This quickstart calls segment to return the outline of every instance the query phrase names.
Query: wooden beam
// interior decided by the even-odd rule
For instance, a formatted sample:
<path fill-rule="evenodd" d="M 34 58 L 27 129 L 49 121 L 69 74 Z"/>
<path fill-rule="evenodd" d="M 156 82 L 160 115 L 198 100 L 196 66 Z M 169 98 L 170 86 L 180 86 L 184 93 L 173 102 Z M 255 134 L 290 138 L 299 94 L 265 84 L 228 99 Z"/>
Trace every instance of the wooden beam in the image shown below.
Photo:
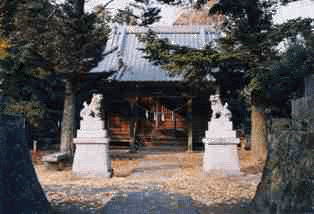
<path fill-rule="evenodd" d="M 209 90 L 201 90 L 194 87 L 188 86 L 181 82 L 126 82 L 110 81 L 112 82 L 106 81 L 98 81 L 94 87 L 101 91 L 105 95 L 107 94 L 111 96 L 114 95 L 121 95 L 125 97 L 130 96 L 141 96 L 164 97 L 196 97 L 202 94 L 207 95 Z"/>

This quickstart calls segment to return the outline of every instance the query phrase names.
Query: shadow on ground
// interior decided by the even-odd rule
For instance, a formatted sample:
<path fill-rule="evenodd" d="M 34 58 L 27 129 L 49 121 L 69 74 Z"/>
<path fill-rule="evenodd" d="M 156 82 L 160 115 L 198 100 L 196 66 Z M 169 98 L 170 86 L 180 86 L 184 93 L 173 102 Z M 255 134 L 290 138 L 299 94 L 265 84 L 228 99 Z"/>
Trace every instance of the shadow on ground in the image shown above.
<path fill-rule="evenodd" d="M 155 190 L 144 191 L 124 192 L 118 191 L 108 200 L 104 204 L 101 208 L 92 207 L 84 204 L 72 203 L 64 203 L 56 205 L 53 205 L 55 211 L 59 214 L 132 214 L 250 214 L 248 207 L 248 200 L 240 200 L 235 203 L 228 202 L 220 204 L 215 204 L 207 206 L 197 201 L 195 201 L 189 196 L 172 193 L 162 192 Z M 76 190 L 72 189 L 72 195 L 76 191 L 86 194 L 96 194 L 104 191 L 108 191 L 109 189 L 102 188 L 96 189 L 82 190 Z"/>

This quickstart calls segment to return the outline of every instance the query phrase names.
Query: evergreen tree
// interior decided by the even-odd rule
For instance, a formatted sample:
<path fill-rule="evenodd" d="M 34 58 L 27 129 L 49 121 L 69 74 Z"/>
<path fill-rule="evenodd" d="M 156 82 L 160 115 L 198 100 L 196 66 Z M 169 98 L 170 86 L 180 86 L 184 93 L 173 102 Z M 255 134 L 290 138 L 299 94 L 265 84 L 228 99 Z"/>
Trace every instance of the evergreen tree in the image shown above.
<path fill-rule="evenodd" d="M 102 60 L 102 52 L 105 45 L 108 32 L 108 28 L 95 14 L 85 12 L 84 10 L 85 0 L 68 0 L 61 8 L 59 13 L 56 17 L 56 35 L 58 36 L 58 40 L 55 46 L 55 50 L 57 50 L 58 61 L 56 63 L 56 69 L 60 72 L 64 73 L 65 87 L 65 98 L 62 125 L 61 145 L 60 150 L 64 152 L 68 152 L 73 153 L 72 144 L 75 126 L 76 97 L 79 87 L 79 83 L 80 75 L 89 71 L 92 67 L 96 66 L 98 61 Z"/>
<path fill-rule="evenodd" d="M 313 37 L 311 27 L 312 19 L 300 19 L 294 20 L 282 25 L 273 25 L 273 16 L 279 4 L 277 1 L 224 1 L 219 1 L 215 6 L 211 8 L 210 13 L 223 13 L 226 17 L 225 25 L 220 30 L 224 32 L 225 36 L 209 45 L 203 50 L 194 50 L 190 48 L 173 45 L 166 40 L 161 40 L 156 37 L 150 31 L 144 39 L 146 46 L 144 51 L 152 62 L 159 64 L 174 74 L 182 74 L 192 82 L 206 80 L 208 76 L 214 77 L 221 88 L 222 94 L 228 91 L 234 92 L 235 97 L 240 95 L 239 90 L 245 88 L 248 93 L 251 104 L 251 118 L 252 123 L 251 128 L 251 141 L 258 160 L 265 160 L 267 151 L 266 146 L 266 110 L 273 107 L 275 103 L 270 99 L 270 91 L 264 87 L 266 78 L 272 71 L 271 64 L 280 58 L 280 53 L 276 48 L 284 39 L 295 40 L 299 34 L 303 36 L 306 41 Z M 238 76 L 241 81 L 233 81 L 228 84 L 229 80 L 234 80 L 234 76 Z M 230 97 L 233 94 L 226 94 Z"/>
<path fill-rule="evenodd" d="M 109 29 L 104 20 L 96 16 L 96 13 L 88 13 L 84 11 L 85 0 L 69 0 L 62 4 L 52 4 L 46 0 L 37 0 L 30 2 L 22 2 L 18 1 L 13 5 L 8 0 L 1 14 L 1 35 L 9 41 L 10 47 L 8 50 L 9 55 L 2 63 L 3 72 L 1 73 L 4 83 L 2 84 L 4 92 L 11 97 L 22 99 L 25 101 L 36 102 L 36 87 L 39 85 L 50 88 L 50 84 L 45 85 L 39 79 L 47 82 L 48 77 L 64 81 L 65 93 L 64 110 L 62 122 L 61 151 L 72 153 L 72 139 L 74 134 L 76 97 L 80 84 L 81 74 L 86 73 L 101 60 Z M 12 19 L 7 20 L 6 16 L 9 11 L 13 15 Z M 22 87 L 17 90 L 10 90 L 5 86 L 17 87 Z"/>
<path fill-rule="evenodd" d="M 211 9 L 211 12 L 220 12 L 227 16 L 228 24 L 226 32 L 228 36 L 221 40 L 221 44 L 236 53 L 240 54 L 240 60 L 245 67 L 243 68 L 247 74 L 248 80 L 248 87 L 250 92 L 251 108 L 251 140 L 256 156 L 259 160 L 265 160 L 267 151 L 266 138 L 266 109 L 275 104 L 268 97 L 270 91 L 265 88 L 265 77 L 272 73 L 271 66 L 272 62 L 280 57 L 278 50 L 275 47 L 286 39 L 295 40 L 299 32 L 307 40 L 312 37 L 311 25 L 312 19 L 299 19 L 277 26 L 273 24 L 273 17 L 279 5 L 279 1 L 226 1 L 222 0 Z"/>
<path fill-rule="evenodd" d="M 128 5 L 127 7 L 123 9 L 119 9 L 118 12 L 113 20 L 113 21 L 121 24 L 125 24 L 143 26 L 148 26 L 153 24 L 154 23 L 159 21 L 161 17 L 160 14 L 161 10 L 158 4 L 159 3 L 173 5 L 177 5 L 189 2 L 191 2 L 187 0 L 132 0 Z M 198 1 L 197 0 L 197 4 L 200 4 L 204 1 L 202 0 Z"/>
<path fill-rule="evenodd" d="M 159 15 L 160 11 L 160 8 L 159 8 L 154 5 L 155 1 L 153 0 L 133 0 L 135 1 L 131 1 L 127 7 L 123 9 L 119 9 L 118 12 L 115 17 L 114 21 L 123 24 L 128 24 L 141 26 L 145 26 L 150 25 L 160 20 L 161 16 Z"/>
<path fill-rule="evenodd" d="M 51 70 L 47 62 L 39 53 L 44 50 L 50 48 L 47 45 L 34 40 L 30 34 L 38 35 L 45 31 L 44 23 L 47 15 L 52 11 L 52 6 L 46 2 L 42 1 L 33 1 L 32 3 L 26 4 L 19 1 L 4 1 L 1 6 L 0 21 L 0 37 L 5 45 L 3 50 L 5 54 L 1 59 L 0 64 L 2 69 L 0 73 L 1 83 L 1 95 L 9 98 L 5 111 L 10 112 L 17 112 L 24 113 L 24 116 L 34 125 L 38 125 L 39 120 L 44 116 L 45 112 L 53 110 L 47 106 L 49 101 L 55 102 L 54 96 L 51 92 L 55 84 L 55 80 L 51 75 Z M 42 40 L 43 37 L 37 38 Z M 26 39 L 30 39 L 28 43 Z M 49 76 L 49 80 L 45 79 Z"/>
<path fill-rule="evenodd" d="M 31 160 L 28 149 L 28 145 L 25 129 L 21 121 L 15 120 L 11 117 L 4 117 L 1 113 L 0 136 L 0 157 L 1 161 L 0 172 L 0 213 L 41 213 L 46 214 L 50 213 L 50 206 L 36 176 Z M 23 12 L 27 13 L 26 9 L 29 9 L 35 5 L 31 4 L 26 8 L 22 6 L 20 1 L 10 0 L 4 0 L 0 2 L 0 28 L 1 54 L 0 58 L 1 62 L 0 73 L 1 94 L 6 94 L 10 91 L 16 93 L 17 91 L 26 93 L 32 87 L 21 84 L 23 78 L 28 81 L 27 76 L 30 76 L 30 71 L 24 68 L 28 67 L 30 70 L 35 69 L 36 60 L 33 61 L 26 57 L 27 48 L 25 44 L 21 44 L 21 52 L 17 51 L 14 46 L 16 40 L 13 40 L 12 32 L 15 30 L 15 23 L 24 19 L 17 20 L 17 14 L 22 15 L 22 8 Z M 15 82 L 12 81 L 14 75 L 18 75 Z M 8 83 L 15 83 L 15 90 L 12 90 L 14 87 Z M 35 76 L 27 83 L 33 83 Z M 32 108 L 29 112 L 35 112 Z M 28 31 L 33 27 L 30 25 Z M 24 75 L 20 74 L 25 71 Z M 6 123 L 9 119 L 10 123 Z M 37 14 L 40 16 L 43 14 Z"/>

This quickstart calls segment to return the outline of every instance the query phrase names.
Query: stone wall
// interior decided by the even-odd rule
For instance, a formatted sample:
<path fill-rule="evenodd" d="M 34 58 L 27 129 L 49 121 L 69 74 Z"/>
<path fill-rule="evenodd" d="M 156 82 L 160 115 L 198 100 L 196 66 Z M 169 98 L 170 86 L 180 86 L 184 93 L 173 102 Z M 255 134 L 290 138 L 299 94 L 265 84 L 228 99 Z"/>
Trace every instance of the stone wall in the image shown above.
<path fill-rule="evenodd" d="M 272 120 L 269 125 L 268 134 L 268 154 L 261 181 L 257 188 L 257 192 L 253 201 L 253 204 L 257 213 L 268 214 L 314 214 L 314 137 L 314 81 L 311 77 L 305 80 L 305 97 L 300 98 L 292 101 L 292 119 L 276 120 Z"/>
<path fill-rule="evenodd" d="M 310 130 L 314 131 L 314 79 L 314 75 L 311 75 L 306 78 L 305 77 L 304 84 L 305 88 L 304 89 L 304 97 L 297 99 L 291 101 L 291 115 L 293 120 L 298 122 L 299 124 L 301 120 L 301 122 L 306 124 L 306 125 Z"/>
<path fill-rule="evenodd" d="M 304 96 L 313 96 L 314 94 L 314 75 L 310 75 L 309 77 L 305 78 L 304 83 L 305 85 Z"/>
<path fill-rule="evenodd" d="M 254 203 L 257 213 L 270 214 L 301 214 L 314 213 L 314 154 L 314 133 L 307 129 L 299 129 L 292 120 L 287 123 L 282 123 L 283 127 L 277 124 L 270 129 L 268 155 L 263 174 L 262 182 L 259 184 L 255 198 Z"/>
<path fill-rule="evenodd" d="M 313 115 L 314 109 L 313 110 L 314 102 L 314 75 L 308 75 L 304 80 L 304 93 L 303 97 L 295 100 L 292 100 L 291 105 L 292 103 L 292 117 L 295 118 L 305 118 L 308 116 L 308 112 Z"/>
<path fill-rule="evenodd" d="M 297 119 L 305 119 L 312 115 L 314 115 L 314 107 L 313 109 L 314 103 L 314 95 L 310 96 L 303 97 L 295 100 L 293 100 L 291 101 L 292 107 L 292 118 Z"/>

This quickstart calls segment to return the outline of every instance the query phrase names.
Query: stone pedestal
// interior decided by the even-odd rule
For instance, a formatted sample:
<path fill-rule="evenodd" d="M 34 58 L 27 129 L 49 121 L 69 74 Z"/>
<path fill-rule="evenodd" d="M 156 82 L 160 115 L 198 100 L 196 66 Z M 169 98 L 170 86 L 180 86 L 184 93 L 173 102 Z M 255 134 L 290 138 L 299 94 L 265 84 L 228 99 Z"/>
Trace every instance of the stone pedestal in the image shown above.
<path fill-rule="evenodd" d="M 205 145 L 205 148 L 203 160 L 203 170 L 206 174 L 213 175 L 240 175 L 240 169 L 238 153 L 237 146 L 241 141 L 236 137 L 236 133 L 233 129 L 233 125 L 231 121 L 231 112 L 227 109 L 228 105 L 222 106 L 219 97 L 219 95 L 215 95 L 214 99 L 211 95 L 212 108 L 213 110 L 213 115 L 210 122 L 208 124 L 208 129 L 205 134 L 205 138 L 202 140 Z"/>
<path fill-rule="evenodd" d="M 81 126 L 77 133 L 77 138 L 73 139 L 76 146 L 73 165 L 72 170 L 75 175 L 82 176 L 99 176 L 108 178 L 112 176 L 111 159 L 110 161 L 109 145 L 110 139 L 108 136 L 107 130 L 104 129 L 103 122 L 100 117 L 96 116 L 92 117 L 89 111 L 85 109 L 86 115 L 80 115 L 84 118 L 81 121 Z M 86 108 L 89 106 L 86 104 Z"/>
<path fill-rule="evenodd" d="M 203 141 L 205 145 L 205 150 L 203 160 L 203 170 L 206 174 L 213 175 L 228 175 L 226 176 L 240 175 L 240 169 L 238 153 L 237 149 L 237 145 L 239 142 L 232 143 L 231 140 L 225 139 L 214 139 L 204 138 Z"/>

